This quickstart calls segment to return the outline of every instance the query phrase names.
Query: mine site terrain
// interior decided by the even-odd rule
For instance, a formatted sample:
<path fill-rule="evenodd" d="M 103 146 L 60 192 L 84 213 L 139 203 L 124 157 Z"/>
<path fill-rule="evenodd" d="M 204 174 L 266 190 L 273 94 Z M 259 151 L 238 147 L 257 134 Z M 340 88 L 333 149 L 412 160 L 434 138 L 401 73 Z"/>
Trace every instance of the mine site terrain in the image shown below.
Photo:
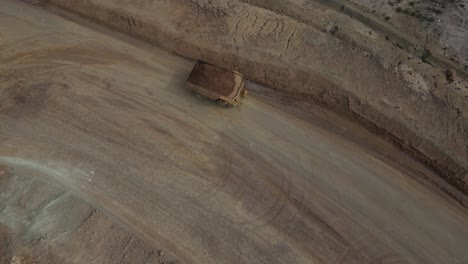
<path fill-rule="evenodd" d="M 429 263 L 468 264 L 468 0 L 371 0 L 47 0 L 0 0 L 0 264 L 131 263 L 177 264 L 182 263 Z M 188 89 L 186 82 L 195 64 L 201 61 L 224 68 L 219 74 L 196 79 L 199 85 L 218 82 L 228 70 L 245 78 L 246 97 L 227 108 Z M 216 87 L 227 96 L 226 87 Z"/>

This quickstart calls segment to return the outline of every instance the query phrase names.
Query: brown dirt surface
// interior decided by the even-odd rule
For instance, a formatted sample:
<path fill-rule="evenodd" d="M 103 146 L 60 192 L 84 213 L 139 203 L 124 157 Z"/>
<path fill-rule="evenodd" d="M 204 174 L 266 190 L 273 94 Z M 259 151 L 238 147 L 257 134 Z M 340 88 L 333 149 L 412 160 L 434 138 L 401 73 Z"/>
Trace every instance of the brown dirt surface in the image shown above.
<path fill-rule="evenodd" d="M 42 181 L 37 179 L 36 175 L 27 176 L 13 174 L 6 180 L 0 182 L 0 264 L 30 264 L 75 263 L 140 263 L 173 264 L 177 262 L 163 252 L 150 246 L 123 228 L 113 220 L 105 215 L 98 209 L 57 185 Z"/>
<path fill-rule="evenodd" d="M 279 263 L 357 263 L 467 263 L 468 226 L 467 197 L 432 171 L 383 139 L 348 118 L 320 106 L 251 82 L 246 83 L 252 94 L 240 108 L 222 109 L 211 103 L 196 99 L 183 85 L 195 62 L 83 20 L 70 21 L 35 6 L 12 0 L 0 0 L 0 76 L 12 76 L 0 79 L 0 101 L 8 103 L 0 111 L 0 165 L 6 176 L 0 179 L 0 259 L 9 264 L 14 258 L 54 264 L 71 263 L 234 263 L 274 264 Z M 204 16 L 188 16 L 183 8 L 169 14 L 177 16 L 208 22 L 228 17 L 235 6 L 211 6 L 210 2 L 191 1 L 188 7 L 210 13 L 211 20 Z M 406 62 L 399 69 L 408 82 L 418 86 L 422 80 Z M 321 96 L 345 108 L 358 103 L 325 91 Z M 416 103 L 427 90 L 420 88 L 401 94 Z M 275 57 L 264 57 L 252 52 L 256 60 L 268 59 L 278 67 L 280 76 L 284 65 Z M 173 1 L 154 1 L 164 12 L 173 11 Z M 319 74 L 308 80 L 309 73 L 304 72 L 300 79 L 306 81 L 301 87 L 309 87 L 311 80 L 326 80 Z M 304 61 L 298 56 L 296 67 L 317 67 L 317 60 Z M 307 39 L 318 45 L 327 39 L 320 34 Z M 250 43 L 258 38 L 246 34 L 235 41 Z M 292 37 L 285 55 L 295 51 L 297 38 Z M 149 1 L 131 1 L 128 6 L 142 6 Z M 226 31 L 226 28 L 211 28 L 208 35 Z M 244 33 L 251 23 L 239 24 L 238 30 Z M 368 101 L 362 101 L 362 110 L 368 110 L 365 104 L 373 101 L 370 93 Z M 282 16 L 287 25 L 298 25 L 292 20 Z M 159 19 L 159 13 L 149 9 L 153 19 Z M 134 27 L 137 21 L 125 20 L 128 27 Z M 415 148 L 427 143 L 414 140 Z M 274 28 L 276 23 L 266 24 L 262 28 Z M 273 53 L 277 43 L 268 42 Z M 339 82 L 341 76 L 328 74 Z M 326 47 L 320 56 L 329 56 Z M 356 80 L 370 77 L 355 75 Z M 332 64 L 342 73 L 340 64 Z M 120 0 L 118 7 L 128 7 Z M 263 65 L 258 74 L 269 68 Z M 25 100 L 14 100 L 20 94 Z M 327 85 L 325 81 L 314 85 Z"/>
<path fill-rule="evenodd" d="M 390 141 L 437 172 L 451 185 L 468 194 L 468 186 L 462 178 L 468 168 L 468 87 L 463 67 L 458 66 L 429 49 L 406 32 L 399 30 L 379 16 L 369 14 L 346 1 L 307 1 L 219 0 L 131 1 L 104 0 L 76 1 L 51 0 L 52 4 L 86 16 L 119 30 L 132 34 L 189 58 L 199 59 L 228 68 L 241 71 L 248 78 L 272 87 L 286 95 L 311 102 L 318 102 L 357 121 Z M 458 73 L 452 84 L 445 79 L 448 67 L 455 69 Z"/>

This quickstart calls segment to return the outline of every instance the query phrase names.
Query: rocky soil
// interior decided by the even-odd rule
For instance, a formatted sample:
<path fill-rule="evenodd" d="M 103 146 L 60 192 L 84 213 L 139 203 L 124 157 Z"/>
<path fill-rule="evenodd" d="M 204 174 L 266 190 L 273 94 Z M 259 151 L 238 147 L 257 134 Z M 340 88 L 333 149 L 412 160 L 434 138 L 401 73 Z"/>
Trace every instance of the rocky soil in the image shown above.
<path fill-rule="evenodd" d="M 264 76 L 281 93 L 249 81 L 247 86 L 251 92 L 240 108 L 221 109 L 213 102 L 194 97 L 183 85 L 195 62 L 117 32 L 46 5 L 47 10 L 15 0 L 0 0 L 0 165 L 0 257 L 4 263 L 170 263 L 175 259 L 181 263 L 332 263 L 467 263 L 468 234 L 467 199 L 434 172 L 357 123 L 362 113 L 384 123 L 370 105 L 380 102 L 393 111 L 393 73 L 374 71 L 360 55 L 379 46 L 369 45 L 339 57 L 334 53 L 340 46 L 346 52 L 348 46 L 369 33 L 345 35 L 344 26 L 352 23 L 333 24 L 323 33 L 316 24 L 299 22 L 299 18 L 280 16 L 258 6 L 256 14 L 268 14 L 285 20 L 277 25 L 278 42 L 262 42 L 262 32 L 275 32 L 276 23 L 266 22 L 256 32 L 249 26 L 257 24 L 254 15 L 238 25 L 239 56 L 229 56 L 230 46 L 220 47 L 220 53 L 213 53 L 213 34 L 229 33 L 229 23 L 215 30 L 211 26 L 229 18 L 223 9 L 211 9 L 196 2 L 154 1 L 160 8 L 167 6 L 164 21 L 148 2 L 119 2 L 106 19 L 113 22 L 114 14 L 135 5 L 149 8 L 148 14 L 140 10 L 136 15 L 161 22 L 162 30 L 173 30 L 171 23 L 178 20 L 181 30 L 211 14 L 211 20 L 201 21 L 213 30 L 198 37 L 206 40 L 200 54 L 214 61 L 225 58 L 228 66 L 231 59 L 242 58 L 233 67 L 245 68 L 253 76 Z M 114 26 L 136 28 L 157 39 L 173 41 L 174 49 L 187 50 L 197 44 L 195 36 L 207 28 L 164 38 L 139 22 L 125 19 L 122 14 Z M 414 103 L 414 111 L 437 114 L 433 119 L 436 126 L 449 106 L 419 110 L 421 100 L 431 107 L 435 95 L 403 86 L 401 105 L 407 107 L 407 100 Z M 407 81 L 415 76 L 413 63 L 406 61 L 400 66 Z M 384 66 L 387 50 L 383 49 L 374 57 L 374 70 Z M 298 43 L 304 39 L 316 46 L 297 55 Z M 414 141 L 394 141 L 404 147 L 421 142 L 415 133 Z M 381 90 L 379 81 L 382 76 L 389 78 L 388 90 Z M 247 11 L 255 5 L 228 1 L 234 9 L 237 3 Z M 350 91 L 369 92 L 362 102 Z M 276 56 L 265 57 L 267 52 L 275 53 L 282 43 L 285 51 Z M 183 48 L 179 46 L 187 35 L 195 38 Z M 383 36 L 384 41 L 398 53 L 400 48 Z M 303 25 L 294 35 L 286 33 L 296 25 Z M 320 100 L 334 111 L 309 102 Z M 298 59 L 286 69 L 289 55 Z M 269 58 L 272 64 L 251 63 Z M 457 82 L 458 71 L 453 71 L 450 78 Z M 357 64 L 370 72 L 355 71 Z M 375 80 L 370 85 L 361 87 L 365 80 Z M 320 12 L 334 11 L 334 7 L 325 7 Z M 49 11 L 60 11 L 68 20 Z M 456 143 L 465 140 L 454 133 Z M 271 33 L 265 33 L 265 40 L 271 40 Z M 244 47 L 252 48 L 248 58 Z M 87 11 L 105 12 L 97 7 Z M 227 41 L 230 35 L 216 36 Z M 189 16 L 190 12 L 199 12 L 197 17 Z M 173 2 L 183 9 L 174 9 Z"/>
<path fill-rule="evenodd" d="M 467 179 L 468 157 L 467 153 L 468 125 L 468 90 L 463 67 L 459 67 L 463 60 L 463 56 L 454 61 L 447 59 L 427 42 L 421 42 L 421 38 L 398 28 L 393 20 L 361 10 L 354 4 L 344 1 L 309 1 L 219 0 L 215 1 L 197 0 L 154 1 L 146 0 L 100 0 L 78 1 L 50 0 L 52 4 L 83 15 L 122 31 L 127 32 L 189 58 L 202 59 L 215 64 L 241 71 L 250 79 L 265 84 L 300 100 L 319 102 L 357 121 L 386 138 L 405 151 L 439 173 L 447 182 L 468 194 Z M 457 50 L 457 45 L 453 44 L 449 50 Z M 429 22 L 425 20 L 421 27 Z M 448 72 L 455 73 L 449 77 Z"/>
<path fill-rule="evenodd" d="M 0 264 L 97 263 L 146 263 L 173 264 L 177 263 L 162 251 L 156 250 L 130 232 L 121 227 L 121 225 L 105 215 L 97 208 L 58 185 L 36 179 L 35 175 L 18 175 L 9 168 L 0 165 Z"/>
<path fill-rule="evenodd" d="M 399 30 L 406 33 L 426 46 L 432 48 L 449 60 L 463 69 L 464 72 L 468 71 L 468 36 L 467 32 L 468 26 L 468 0 L 421 0 L 417 1 L 407 0 L 397 0 L 389 1 L 377 0 L 371 1 L 355 0 L 351 0 L 351 2 L 363 8 L 366 12 L 371 13 L 383 18 Z"/>

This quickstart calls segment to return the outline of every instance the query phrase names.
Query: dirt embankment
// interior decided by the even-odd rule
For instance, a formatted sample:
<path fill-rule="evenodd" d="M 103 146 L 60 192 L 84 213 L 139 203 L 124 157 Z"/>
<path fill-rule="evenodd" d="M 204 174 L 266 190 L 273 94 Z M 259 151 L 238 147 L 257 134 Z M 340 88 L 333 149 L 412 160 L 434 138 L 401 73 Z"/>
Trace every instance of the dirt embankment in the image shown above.
<path fill-rule="evenodd" d="M 446 70 L 424 62 L 421 58 L 403 49 L 398 48 L 387 36 L 374 30 L 344 14 L 327 8 L 308 1 L 292 1 L 288 10 L 280 1 L 188 0 L 160 1 L 140 0 L 80 0 L 76 1 L 50 0 L 50 3 L 83 15 L 120 30 L 147 40 L 186 57 L 205 60 L 211 63 L 242 71 L 248 78 L 272 87 L 291 96 L 322 103 L 359 121 L 372 130 L 382 135 L 435 170 L 454 186 L 468 195 L 467 174 L 468 162 L 467 149 L 468 127 L 467 82 L 455 74 L 454 81 L 446 81 Z M 293 7 L 308 15 L 308 19 L 304 20 L 285 12 Z"/>

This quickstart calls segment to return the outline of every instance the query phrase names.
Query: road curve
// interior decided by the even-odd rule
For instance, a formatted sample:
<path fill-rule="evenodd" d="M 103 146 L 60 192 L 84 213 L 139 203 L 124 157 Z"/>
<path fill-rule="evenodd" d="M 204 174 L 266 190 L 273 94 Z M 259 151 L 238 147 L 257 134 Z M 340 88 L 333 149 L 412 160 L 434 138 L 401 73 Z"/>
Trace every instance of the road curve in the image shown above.
<path fill-rule="evenodd" d="M 222 109 L 210 102 L 197 100 L 182 85 L 194 63 L 132 39 L 96 28 L 89 28 L 30 5 L 11 0 L 0 0 L 0 163 L 18 173 L 28 173 L 47 181 L 54 181 L 99 208 L 137 236 L 156 247 L 162 247 L 185 263 L 468 263 L 468 220 L 467 211 L 420 179 L 437 179 L 431 172 L 365 130 L 317 106 L 297 103 L 250 83 L 251 94 L 240 108 Z"/>

